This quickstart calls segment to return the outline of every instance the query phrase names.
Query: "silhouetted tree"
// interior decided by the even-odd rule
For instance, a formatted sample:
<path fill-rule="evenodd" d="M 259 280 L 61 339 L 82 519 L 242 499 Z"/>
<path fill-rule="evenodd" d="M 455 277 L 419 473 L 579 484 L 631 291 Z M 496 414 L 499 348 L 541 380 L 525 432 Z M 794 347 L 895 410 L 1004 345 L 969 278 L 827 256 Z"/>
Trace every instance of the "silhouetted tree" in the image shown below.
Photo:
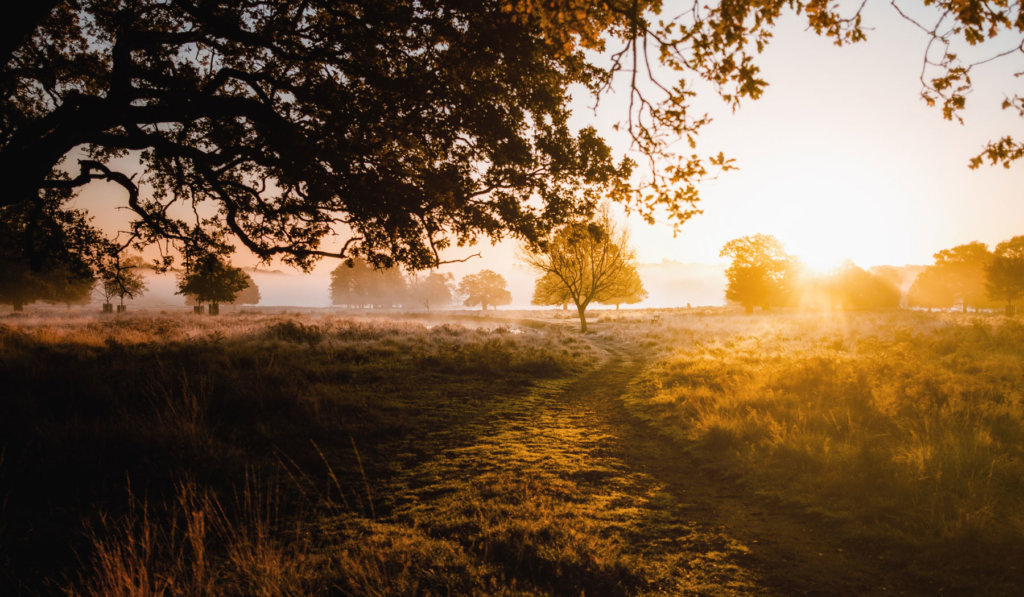
<path fill-rule="evenodd" d="M 194 260 L 179 279 L 179 289 L 177 294 L 192 295 L 199 306 L 207 302 L 211 303 L 211 314 L 216 314 L 219 303 L 230 303 L 234 301 L 237 294 L 248 286 L 250 280 L 247 274 L 239 268 L 233 267 L 214 254 L 206 254 Z"/>
<path fill-rule="evenodd" d="M 568 126 L 570 86 L 600 87 L 601 70 L 588 67 L 584 48 L 553 43 L 538 25 L 542 16 L 514 11 L 503 1 L 397 0 L 387 2 L 255 0 L 251 2 L 145 0 L 42 2 L 46 9 L 18 11 L 14 33 L 0 44 L 0 176 L 6 187 L 0 206 L 26 202 L 47 189 L 76 189 L 97 179 L 120 184 L 140 224 L 132 230 L 143 239 L 157 237 L 224 247 L 217 232 L 229 232 L 256 255 L 308 266 L 321 255 L 363 256 L 374 265 L 436 265 L 451 239 L 470 244 L 481 236 L 535 239 L 608 193 L 624 198 L 632 163 L 614 164 L 609 148 L 590 127 L 574 133 Z M 113 170 L 111 159 L 131 151 L 142 160 L 143 178 Z M 196 221 L 175 219 L 168 204 L 179 200 L 198 207 Z M 353 233 L 340 248 L 320 245 L 341 222 Z M 61 161 L 81 148 L 86 155 L 70 175 L 60 169 Z M 621 24 L 626 18 L 602 9 Z"/>
<path fill-rule="evenodd" d="M 698 183 L 713 166 L 729 167 L 727 158 L 671 149 L 684 136 L 691 146 L 708 119 L 694 108 L 693 80 L 705 81 L 731 107 L 760 96 L 767 84 L 756 62 L 786 11 L 794 11 L 814 31 L 841 45 L 865 39 L 859 6 L 817 2 L 712 2 L 675 14 L 661 1 L 610 2 L 506 0 L 393 0 L 389 2 L 253 0 L 248 2 L 135 0 L 119 2 L 38 0 L 5 14 L 0 54 L 0 176 L 7 188 L 0 205 L 31 201 L 46 189 L 76 189 L 96 179 L 122 185 L 142 225 L 135 233 L 187 241 L 197 236 L 165 206 L 174 199 L 211 204 L 198 212 L 221 216 L 199 218 L 207 241 L 215 229 L 231 232 L 260 257 L 279 256 L 307 267 L 318 255 L 363 255 L 376 265 L 432 265 L 453 236 L 459 242 L 510 234 L 533 241 L 593 206 L 600 192 L 627 199 L 647 217 L 662 206 L 679 223 L 694 214 Z M 958 119 L 971 89 L 969 54 L 981 61 L 1022 52 L 986 51 L 1023 27 L 1016 3 L 927 2 L 944 21 L 919 28 L 943 49 L 942 60 L 924 60 L 923 96 L 949 119 Z M 588 129 L 574 135 L 567 126 L 571 88 L 607 94 L 618 80 L 628 85 L 623 123 L 635 148 L 659 166 L 629 189 L 630 164 L 613 164 L 607 145 Z M 138 180 L 110 168 L 110 158 L 137 151 L 154 194 L 140 197 Z M 971 162 L 1007 163 L 1024 155 L 1024 146 L 1008 136 L 991 144 Z M 323 249 L 320 243 L 340 221 L 354 233 L 341 248 Z M 88 156 L 70 176 L 57 166 L 80 147 Z M 1011 94 L 1005 106 L 1020 109 L 1024 101 Z M 653 94 L 636 83 L 654 78 Z"/>
<path fill-rule="evenodd" d="M 720 256 L 733 258 L 726 272 L 728 283 L 726 290 L 726 299 L 742 304 L 748 314 L 753 312 L 754 307 L 759 306 L 766 310 L 772 307 L 785 304 L 788 299 L 791 288 L 789 282 L 792 278 L 795 267 L 794 259 L 786 253 L 782 244 L 773 235 L 755 234 L 734 239 L 725 244 L 720 252 Z"/>
<path fill-rule="evenodd" d="M 633 276 L 637 278 L 635 256 L 626 231 L 617 227 L 606 204 L 592 222 L 570 224 L 555 232 L 541 251 L 526 251 L 522 259 L 542 276 L 537 285 L 553 283 L 551 277 L 545 282 L 545 276 L 551 276 L 559 282 L 577 309 L 582 333 L 587 331 L 586 310 L 592 302 L 606 302 L 621 297 L 623 292 L 627 292 Z M 549 294 L 547 298 L 558 298 L 556 294 Z M 535 288 L 535 299 L 539 293 Z"/>
<path fill-rule="evenodd" d="M 407 299 L 407 286 L 405 278 L 399 268 L 377 269 L 358 257 L 339 264 L 332 272 L 331 295 L 333 304 L 359 308 L 370 306 L 380 308 L 404 304 Z"/>
<path fill-rule="evenodd" d="M 1016 236 L 1009 240 L 999 243 L 994 250 L 994 256 L 988 268 L 987 287 L 991 298 L 1005 301 L 1005 314 L 1010 315 L 1015 315 L 1015 302 L 1024 292 L 1024 236 Z"/>
<path fill-rule="evenodd" d="M 142 257 L 132 256 L 122 258 L 118 251 L 107 255 L 100 268 L 100 277 L 102 281 L 102 291 L 107 305 L 115 297 L 119 298 L 119 304 L 123 307 L 125 298 L 134 299 L 141 295 L 146 289 L 146 285 L 140 271 L 143 267 Z"/>
<path fill-rule="evenodd" d="M 465 275 L 458 285 L 458 293 L 465 297 L 464 304 L 468 306 L 480 305 L 483 311 L 489 306 L 495 307 L 510 304 L 512 300 L 511 294 L 508 290 L 506 281 L 503 276 L 489 269 L 485 269 L 475 274 Z"/>
<path fill-rule="evenodd" d="M 434 307 L 442 307 L 450 305 L 453 300 L 454 278 L 451 273 L 432 272 L 421 279 L 417 277 L 412 283 L 410 291 L 418 303 L 428 310 Z"/>
<path fill-rule="evenodd" d="M 102 240 L 89 224 L 83 211 L 60 209 L 62 197 L 54 193 L 36 203 L 25 203 L 0 207 L 0 303 L 11 304 L 15 311 L 21 311 L 25 305 L 39 300 L 57 303 L 74 303 L 88 300 L 95 281 L 93 265 L 98 259 L 97 250 L 103 245 Z"/>

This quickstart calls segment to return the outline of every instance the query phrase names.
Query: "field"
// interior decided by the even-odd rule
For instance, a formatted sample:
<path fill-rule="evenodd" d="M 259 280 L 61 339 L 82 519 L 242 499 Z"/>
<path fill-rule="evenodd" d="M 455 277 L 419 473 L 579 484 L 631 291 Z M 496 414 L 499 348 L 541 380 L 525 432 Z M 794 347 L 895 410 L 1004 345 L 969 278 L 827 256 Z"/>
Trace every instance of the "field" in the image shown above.
<path fill-rule="evenodd" d="M 768 314 L 749 317 L 726 310 L 600 311 L 586 336 L 559 312 L 371 318 L 347 315 L 236 313 L 213 318 L 153 313 L 114 318 L 59 313 L 6 318 L 0 326 L 0 594 L 143 595 L 390 595 L 395 594 L 566 595 L 1018 594 L 1024 575 L 1024 325 L 1004 318 L 918 313 Z"/>

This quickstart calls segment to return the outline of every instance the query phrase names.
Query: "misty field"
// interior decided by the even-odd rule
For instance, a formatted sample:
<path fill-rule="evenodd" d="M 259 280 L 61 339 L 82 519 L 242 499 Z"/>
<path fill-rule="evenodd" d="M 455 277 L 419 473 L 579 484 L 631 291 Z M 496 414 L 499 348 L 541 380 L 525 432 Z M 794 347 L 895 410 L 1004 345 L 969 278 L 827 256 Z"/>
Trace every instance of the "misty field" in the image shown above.
<path fill-rule="evenodd" d="M 237 313 L 214 318 L 137 314 L 119 319 L 55 314 L 9 318 L 0 325 L 0 594 L 148 595 L 633 594 L 739 595 L 933 593 L 1014 594 L 1024 575 L 1024 333 L 1024 327 L 1012 319 L 916 313 L 821 315 L 775 313 L 748 317 L 726 310 L 600 311 L 588 335 L 579 334 L 572 319 L 556 312 L 428 319 Z"/>

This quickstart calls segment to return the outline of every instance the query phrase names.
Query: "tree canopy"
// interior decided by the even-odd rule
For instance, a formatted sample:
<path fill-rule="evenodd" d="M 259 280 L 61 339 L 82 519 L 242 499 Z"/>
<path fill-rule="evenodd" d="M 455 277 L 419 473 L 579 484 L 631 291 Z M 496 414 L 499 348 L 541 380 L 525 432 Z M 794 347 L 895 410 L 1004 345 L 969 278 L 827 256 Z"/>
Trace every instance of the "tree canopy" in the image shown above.
<path fill-rule="evenodd" d="M 534 301 L 541 300 L 552 301 L 546 304 L 561 304 L 571 301 L 577 308 L 582 332 L 587 332 L 586 310 L 591 303 L 600 302 L 614 304 L 618 301 L 626 302 L 644 291 L 637 272 L 635 254 L 630 244 L 627 231 L 616 225 L 605 205 L 593 221 L 573 223 L 558 230 L 546 241 L 542 250 L 526 250 L 522 259 L 540 275 L 534 294 Z"/>
<path fill-rule="evenodd" d="M 449 306 L 452 302 L 455 287 L 453 275 L 449 273 L 432 272 L 421 278 L 416 276 L 410 285 L 410 292 L 418 303 L 428 310 L 432 308 Z"/>
<path fill-rule="evenodd" d="M 0 207 L 0 303 L 11 304 L 16 311 L 22 310 L 24 305 L 39 301 L 74 303 L 88 300 L 95 281 L 92 267 L 103 244 L 89 224 L 84 212 L 76 210 L 64 210 L 59 207 L 63 198 L 58 193 L 51 193 L 36 204 L 24 203 Z"/>
<path fill-rule="evenodd" d="M 695 139 L 710 117 L 693 106 L 698 82 L 708 83 L 729 107 L 760 96 L 767 85 L 756 63 L 784 13 L 797 13 L 813 31 L 841 45 L 864 40 L 869 29 L 860 16 L 865 5 L 798 0 L 713 2 L 674 9 L 659 0 L 475 0 L 311 1 L 137 0 L 39 0 L 5 15 L 0 53 L 0 174 L 7 187 L 0 206 L 39 202 L 49 191 L 72 191 L 98 179 L 120 184 L 137 220 L 128 240 L 172 239 L 180 243 L 223 248 L 232 236 L 262 259 L 277 257 L 306 268 L 319 256 L 363 257 L 376 266 L 436 266 L 446 248 L 510 235 L 534 243 L 559 226 L 590 213 L 600 196 L 612 196 L 651 218 L 662 207 L 677 224 L 697 212 L 697 184 L 714 170 L 731 167 L 724 155 L 701 155 Z M 971 90 L 973 68 L 992 59 L 1021 57 L 1024 23 L 1018 4 L 965 0 L 937 0 L 911 10 L 893 2 L 894 9 L 919 26 L 928 45 L 922 60 L 922 96 L 948 119 L 959 119 Z M 615 157 L 593 129 L 569 129 L 570 87 L 589 89 L 595 99 L 623 85 L 629 100 L 621 124 L 648 165 L 643 176 L 632 177 L 633 162 Z M 1006 136 L 989 144 L 971 163 L 1009 163 L 1024 156 L 1024 144 Z M 1001 105 L 1024 116 L 1024 99 L 1010 94 Z M 124 169 L 127 157 L 141 160 L 142 177 Z"/>
<path fill-rule="evenodd" d="M 489 306 L 495 307 L 510 304 L 512 300 L 511 294 L 508 290 L 505 278 L 492 270 L 485 269 L 475 274 L 470 274 L 463 277 L 458 286 L 458 293 L 465 297 L 464 304 L 468 306 L 474 306 L 479 305 L 483 311 Z"/>
<path fill-rule="evenodd" d="M 196 259 L 180 277 L 178 294 L 192 295 L 199 304 L 207 302 L 217 305 L 221 303 L 230 303 L 234 301 L 238 293 L 248 287 L 251 281 L 249 275 L 239 268 L 231 266 L 220 257 L 214 254 L 206 254 Z"/>
<path fill-rule="evenodd" d="M 407 281 L 398 267 L 378 270 L 361 258 L 354 258 L 340 264 L 332 271 L 330 288 L 332 303 L 336 305 L 344 305 L 355 308 L 371 307 L 389 307 L 402 304 L 407 300 Z"/>
<path fill-rule="evenodd" d="M 755 234 L 734 239 L 725 244 L 719 254 L 723 257 L 729 257 L 733 260 L 726 272 L 728 283 L 726 290 L 726 299 L 740 303 L 749 314 L 755 307 L 759 306 L 765 309 L 785 304 L 789 299 L 791 277 L 794 272 L 794 259 L 786 253 L 782 244 L 773 236 L 762 234 Z"/>
<path fill-rule="evenodd" d="M 1005 301 L 1005 311 L 1007 315 L 1015 314 L 1015 302 L 1024 292 L 1024 236 L 1016 236 L 1008 240 L 1000 243 L 994 249 L 994 256 L 988 267 L 987 287 L 992 298 Z"/>
<path fill-rule="evenodd" d="M 108 304 L 114 296 L 118 298 L 123 306 L 125 297 L 133 299 L 141 295 L 148 288 L 139 270 L 144 267 L 142 258 L 138 256 L 127 256 L 123 258 L 119 252 L 114 251 L 101 261 L 100 274 L 104 299 Z"/>

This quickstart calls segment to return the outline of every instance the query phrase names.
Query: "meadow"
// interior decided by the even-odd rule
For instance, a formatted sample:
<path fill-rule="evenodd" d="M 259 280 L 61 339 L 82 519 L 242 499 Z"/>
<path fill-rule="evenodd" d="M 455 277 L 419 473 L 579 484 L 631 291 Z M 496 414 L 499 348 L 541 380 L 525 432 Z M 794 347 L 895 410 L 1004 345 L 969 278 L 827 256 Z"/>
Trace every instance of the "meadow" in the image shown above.
<path fill-rule="evenodd" d="M 142 313 L 116 317 L 53 313 L 6 318 L 0 325 L 0 581 L 3 594 L 138 595 L 643 594 L 781 595 L 798 593 L 869 594 L 893 588 L 907 594 L 1013 594 L 1024 578 L 1024 325 L 1003 317 L 916 313 L 772 313 L 750 317 L 724 309 L 599 312 L 590 334 L 580 336 L 571 317 L 555 311 L 471 316 L 377 318 L 347 315 L 238 313 L 213 317 Z"/>

